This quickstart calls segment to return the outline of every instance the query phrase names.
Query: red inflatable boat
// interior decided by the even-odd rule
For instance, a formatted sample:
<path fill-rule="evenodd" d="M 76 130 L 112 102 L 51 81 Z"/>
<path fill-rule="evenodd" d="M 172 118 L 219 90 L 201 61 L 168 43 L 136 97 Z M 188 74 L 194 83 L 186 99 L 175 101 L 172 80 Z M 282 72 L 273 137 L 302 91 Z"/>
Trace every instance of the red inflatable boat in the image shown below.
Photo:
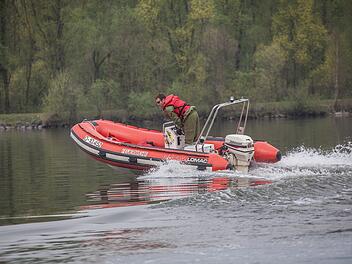
<path fill-rule="evenodd" d="M 214 106 L 205 124 L 198 140 L 195 144 L 186 146 L 184 142 L 184 135 L 179 135 L 176 128 L 170 122 L 163 125 L 163 132 L 159 131 L 146 129 L 105 120 L 85 121 L 73 126 L 71 130 L 71 136 L 79 147 L 94 158 L 109 165 L 139 170 L 146 170 L 152 167 L 158 166 L 170 160 L 178 161 L 186 165 L 192 166 L 200 170 L 210 170 L 214 171 L 232 169 L 246 172 L 252 161 L 273 163 L 279 161 L 281 157 L 280 151 L 268 143 L 261 141 L 254 142 L 249 136 L 243 135 L 247 119 L 249 103 L 248 99 L 232 100 L 228 102 Z M 221 107 L 240 103 L 244 104 L 236 132 L 223 138 L 213 138 L 208 135 L 218 111 Z"/>

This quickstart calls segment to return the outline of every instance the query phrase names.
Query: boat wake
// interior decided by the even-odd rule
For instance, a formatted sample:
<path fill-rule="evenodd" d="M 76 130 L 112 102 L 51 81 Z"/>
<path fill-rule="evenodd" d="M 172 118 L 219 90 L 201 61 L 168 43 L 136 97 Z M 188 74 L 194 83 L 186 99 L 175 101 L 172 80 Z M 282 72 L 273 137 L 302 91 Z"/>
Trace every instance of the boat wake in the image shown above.
<path fill-rule="evenodd" d="M 198 171 L 191 167 L 172 160 L 136 178 L 134 182 L 121 182 L 102 187 L 95 192 L 87 195 L 88 200 L 91 204 L 84 209 L 133 206 L 166 202 L 165 206 L 192 204 L 210 204 L 219 203 L 239 202 L 267 201 L 267 197 L 281 202 L 282 197 L 290 197 L 285 199 L 297 201 L 297 205 L 309 201 L 301 200 L 302 193 L 313 194 L 323 197 L 326 193 L 327 189 L 331 190 L 332 196 L 336 196 L 336 190 L 346 185 L 352 175 L 352 144 L 348 143 L 343 145 L 339 145 L 330 150 L 314 149 L 302 146 L 288 152 L 281 161 L 275 164 L 254 164 L 248 173 L 229 171 Z M 309 199 L 317 198 L 308 196 Z"/>
<path fill-rule="evenodd" d="M 333 149 L 328 150 L 324 150 L 320 148 L 310 148 L 303 146 L 301 146 L 290 151 L 284 156 L 281 161 L 275 164 L 267 165 L 269 164 L 259 164 L 256 169 L 252 170 L 251 174 L 259 176 L 273 180 L 277 180 L 289 177 L 312 176 L 321 176 L 346 174 L 350 174 L 352 167 L 352 142 L 348 142 L 344 144 L 335 146 Z"/>
<path fill-rule="evenodd" d="M 318 147 L 318 149 L 301 146 L 290 151 L 278 164 L 278 165 L 290 167 L 295 166 L 315 167 L 322 166 L 326 167 L 337 166 L 352 166 L 352 142 L 348 142 L 337 146 L 330 150 L 324 150 Z"/>
<path fill-rule="evenodd" d="M 219 175 L 223 182 L 228 178 L 228 183 L 215 191 L 199 192 L 195 195 L 179 200 L 173 199 L 159 206 L 174 207 L 189 205 L 193 207 L 220 208 L 224 209 L 223 214 L 227 213 L 229 204 L 238 209 L 238 204 L 250 206 L 256 209 L 256 206 L 265 204 L 270 206 L 276 212 L 275 210 L 295 210 L 304 206 L 317 206 L 334 204 L 337 200 L 340 204 L 350 203 L 351 199 L 352 155 L 352 144 L 349 142 L 327 150 L 309 148 L 302 146 L 290 151 L 283 157 L 281 161 L 275 164 L 257 164 L 246 174 L 227 172 L 215 172 L 201 175 L 200 177 L 207 177 L 217 184 L 217 178 Z M 182 171 L 182 166 L 177 168 L 172 165 L 166 165 L 156 172 L 152 172 L 146 176 L 152 179 L 157 176 L 159 181 L 162 175 L 167 176 L 167 175 L 163 174 L 169 166 L 169 170 L 177 169 L 184 172 L 188 177 L 192 177 L 192 173 L 187 171 Z M 255 184 L 256 178 L 260 184 Z M 170 178 L 173 174 L 168 175 Z"/>
<path fill-rule="evenodd" d="M 175 178 L 205 178 L 226 177 L 231 178 L 246 177 L 263 178 L 271 180 L 278 180 L 291 177 L 310 176 L 315 176 L 337 174 L 343 174 L 350 173 L 352 166 L 352 142 L 347 142 L 347 143 L 336 146 L 328 151 L 320 148 L 311 148 L 302 146 L 292 149 L 283 156 L 282 160 L 275 164 L 264 164 L 260 163 L 254 164 L 249 172 L 245 173 L 229 171 L 209 172 L 197 171 L 176 161 L 171 161 L 157 168 L 156 168 L 141 176 L 140 179 Z"/>

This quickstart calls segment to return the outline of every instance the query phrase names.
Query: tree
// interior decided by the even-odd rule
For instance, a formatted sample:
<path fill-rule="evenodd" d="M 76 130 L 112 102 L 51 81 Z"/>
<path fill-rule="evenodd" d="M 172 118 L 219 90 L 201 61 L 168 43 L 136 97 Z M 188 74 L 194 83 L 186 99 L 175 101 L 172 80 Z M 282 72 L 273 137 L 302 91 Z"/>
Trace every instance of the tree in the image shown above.
<path fill-rule="evenodd" d="M 347 88 L 351 86 L 352 80 L 350 72 L 352 71 L 351 61 L 352 57 L 352 29 L 351 25 L 352 21 L 352 15 L 350 11 L 352 7 L 351 1 L 341 0 L 327 1 L 325 0 L 318 3 L 316 8 L 319 10 L 322 20 L 328 31 L 329 37 L 329 45 L 326 54 L 327 59 L 326 72 L 325 74 L 330 77 L 328 85 L 330 86 L 330 94 L 334 98 L 333 109 L 337 112 L 337 101 L 340 96 L 348 93 L 351 89 Z"/>
<path fill-rule="evenodd" d="M 186 1 L 177 1 L 173 0 L 159 1 L 141 0 L 137 7 L 137 12 L 140 18 L 145 24 L 152 35 L 157 36 L 164 40 L 167 40 L 176 66 L 177 71 L 180 75 L 182 81 L 187 80 L 187 74 L 195 57 L 197 57 L 197 54 L 200 43 L 200 37 L 206 26 L 215 15 L 215 6 L 213 0 L 202 1 L 198 0 Z"/>
<path fill-rule="evenodd" d="M 46 111 L 66 120 L 70 123 L 76 121 L 77 114 L 78 98 L 79 96 L 78 91 L 75 86 L 69 73 L 65 72 L 61 72 L 56 78 L 52 79 L 49 85 L 49 90 L 44 102 Z"/>
<path fill-rule="evenodd" d="M 352 63 L 352 2 L 348 0 L 270 0 L 264 1 L 242 0 L 89 0 L 70 1 L 66 0 L 0 0 L 0 112 L 42 111 L 43 100 L 48 101 L 48 93 L 53 94 L 53 83 L 62 83 L 63 75 L 69 75 L 69 83 L 77 102 L 75 107 L 84 107 L 79 102 L 91 102 L 84 105 L 97 108 L 98 114 L 109 108 L 127 109 L 138 112 L 132 105 L 134 96 L 141 95 L 135 102 L 153 99 L 153 95 L 160 92 L 180 94 L 189 102 L 205 109 L 231 95 L 251 97 L 256 100 L 278 100 L 297 99 L 298 94 L 308 97 L 334 99 L 337 108 L 338 99 L 352 96 Z M 146 104 L 143 112 L 153 113 L 153 105 Z"/>
<path fill-rule="evenodd" d="M 98 79 L 92 85 L 87 96 L 88 96 L 88 100 L 90 105 L 95 107 L 98 116 L 102 118 L 102 111 L 105 109 L 109 109 L 114 108 L 114 106 L 119 104 L 120 103 L 118 99 L 119 97 L 119 93 L 118 95 L 119 90 L 115 83 L 111 81 L 107 81 Z"/>
<path fill-rule="evenodd" d="M 11 2 L 6 0 L 0 0 L 0 73 L 2 80 L 2 84 L 4 92 L 4 109 L 5 113 L 9 113 L 10 109 L 10 98 L 9 93 L 11 77 L 10 60 L 10 52 L 12 48 L 11 45 L 10 34 L 11 22 L 11 15 L 12 13 L 10 8 Z"/>
<path fill-rule="evenodd" d="M 283 77 L 283 70 L 286 63 L 287 58 L 283 49 L 278 43 L 272 42 L 271 45 L 265 45 L 259 46 L 254 56 L 255 64 L 256 91 L 264 100 L 271 101 L 279 101 L 283 99 L 288 96 L 286 89 L 282 89 L 286 86 Z"/>
<path fill-rule="evenodd" d="M 281 5 L 278 11 L 273 18 L 273 26 L 274 42 L 279 43 L 285 52 L 287 57 L 286 73 L 287 87 L 296 90 L 299 84 L 307 78 L 312 70 L 320 65 L 323 61 L 326 42 L 326 31 L 317 17 L 314 16 L 313 11 L 313 0 L 297 0 L 293 1 L 281 1 Z"/>

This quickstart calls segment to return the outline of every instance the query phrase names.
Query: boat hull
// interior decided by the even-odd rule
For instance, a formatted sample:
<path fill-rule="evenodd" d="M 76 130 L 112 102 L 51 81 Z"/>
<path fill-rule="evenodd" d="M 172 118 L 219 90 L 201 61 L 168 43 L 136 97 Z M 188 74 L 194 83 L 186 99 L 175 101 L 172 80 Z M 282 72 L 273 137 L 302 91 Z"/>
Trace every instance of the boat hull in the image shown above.
<path fill-rule="evenodd" d="M 163 135 L 160 131 L 145 129 L 105 120 L 97 120 L 93 121 L 85 121 L 75 125 L 71 129 L 71 137 L 80 148 L 95 159 L 108 165 L 136 170 L 145 170 L 162 165 L 162 164 L 171 160 L 177 161 L 185 165 L 191 166 L 199 170 L 210 170 L 212 171 L 225 170 L 230 167 L 228 161 L 223 157 L 218 154 L 224 144 L 224 138 L 216 138 L 206 141 L 206 143 L 213 144 L 216 151 L 215 153 L 207 153 L 184 150 L 164 148 L 164 139 Z M 254 159 L 258 162 L 277 162 L 281 156 L 277 149 L 266 142 L 255 142 L 254 146 L 255 151 Z"/>
<path fill-rule="evenodd" d="M 227 169 L 228 163 L 226 159 L 215 153 L 201 153 L 193 151 L 188 151 L 171 149 L 155 146 L 160 138 L 156 137 L 155 144 L 151 139 L 146 141 L 150 143 L 141 143 L 138 145 L 125 139 L 119 139 L 115 137 L 106 137 L 99 133 L 99 126 L 104 127 L 105 121 L 95 121 L 93 122 L 83 122 L 76 125 L 71 129 L 71 137 L 80 148 L 97 160 L 113 166 L 121 167 L 138 170 L 147 170 L 153 167 L 159 166 L 170 160 L 174 160 L 201 170 L 210 170 L 214 171 Z M 144 140 L 142 135 L 138 135 L 145 131 L 150 133 L 150 130 L 139 130 L 134 127 L 136 141 Z M 116 132 L 121 128 L 121 124 L 116 123 L 116 128 L 111 130 Z M 113 126 L 112 122 L 107 125 Z M 153 131 L 151 133 L 157 133 Z"/>

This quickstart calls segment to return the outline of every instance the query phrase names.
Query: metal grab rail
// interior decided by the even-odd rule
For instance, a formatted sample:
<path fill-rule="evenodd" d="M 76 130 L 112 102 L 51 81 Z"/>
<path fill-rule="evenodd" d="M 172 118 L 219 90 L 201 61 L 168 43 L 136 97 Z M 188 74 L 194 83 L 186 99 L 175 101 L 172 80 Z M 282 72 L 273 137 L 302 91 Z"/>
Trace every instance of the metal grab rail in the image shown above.
<path fill-rule="evenodd" d="M 241 114 L 240 119 L 237 126 L 237 130 L 236 133 L 243 134 L 244 132 L 247 120 L 249 108 L 249 99 L 243 99 L 243 98 L 235 100 L 233 99 L 235 98 L 231 97 L 229 102 L 227 102 L 215 105 L 212 109 L 208 117 L 206 122 L 201 131 L 200 135 L 197 140 L 196 145 L 200 142 L 201 144 L 205 144 L 204 143 L 209 134 L 219 110 L 223 107 L 232 105 L 237 104 L 243 103 L 242 111 Z M 241 126 L 243 115 L 246 106 L 247 108 L 243 126 Z M 203 134 L 208 125 L 208 128 L 204 137 L 203 138 Z M 209 123 L 210 119 L 211 121 L 209 125 Z"/>
<path fill-rule="evenodd" d="M 243 104 L 243 105 L 240 117 L 238 123 L 236 133 L 239 134 L 244 134 L 245 129 L 247 121 L 249 109 L 249 103 L 250 105 L 248 98 L 246 103 L 245 101 Z M 243 122 L 243 126 L 241 126 L 242 122 L 242 120 L 244 112 L 246 106 L 246 110 L 245 117 Z"/>

